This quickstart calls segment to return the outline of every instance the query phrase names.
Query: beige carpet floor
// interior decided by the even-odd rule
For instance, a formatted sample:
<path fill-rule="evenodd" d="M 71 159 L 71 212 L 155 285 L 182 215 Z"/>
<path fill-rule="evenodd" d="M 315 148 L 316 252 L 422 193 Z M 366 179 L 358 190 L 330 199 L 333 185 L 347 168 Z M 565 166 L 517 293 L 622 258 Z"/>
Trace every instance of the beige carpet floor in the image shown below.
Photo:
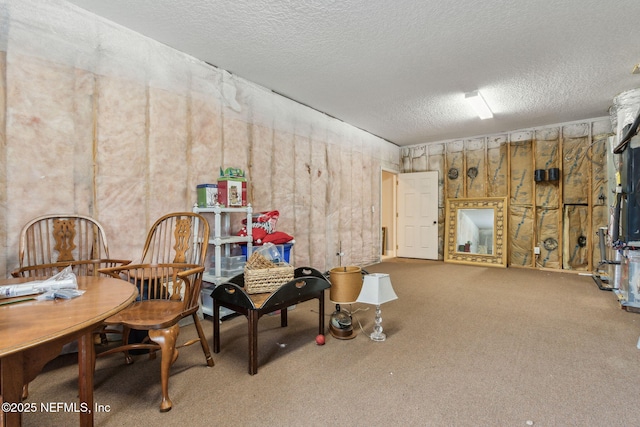
<path fill-rule="evenodd" d="M 221 323 L 222 350 L 214 356 L 216 366 L 208 368 L 198 345 L 183 349 L 173 368 L 169 386 L 174 408 L 169 413 L 159 413 L 159 361 L 138 355 L 135 363 L 127 367 L 119 355 L 98 359 L 95 377 L 95 401 L 109 410 L 95 415 L 97 426 L 139 426 L 143 425 L 186 426 L 315 426 L 338 425 L 373 426 L 640 426 L 640 350 L 636 347 L 640 336 L 640 314 L 622 310 L 613 292 L 599 290 L 591 278 L 575 274 L 511 268 L 507 269 L 454 265 L 441 262 L 395 259 L 366 268 L 370 272 L 389 273 L 399 299 L 382 306 L 383 325 L 388 337 L 386 342 L 374 343 L 361 330 L 354 340 L 337 340 L 328 335 L 326 345 L 315 345 L 318 306 L 316 300 L 297 305 L 289 314 L 289 327 L 279 328 L 279 316 L 264 316 L 259 323 L 259 372 L 251 377 L 247 372 L 247 320 L 240 316 Z M 77 397 L 77 372 L 74 355 L 64 355 L 51 362 L 30 386 L 29 402 L 74 402 Z M 77 425 L 77 413 L 44 413 L 40 411 L 23 415 L 24 426 Z M 375 311 L 369 306 L 353 305 L 354 320 L 370 333 Z M 193 325 L 182 328 L 181 339 L 194 336 Z M 209 317 L 203 323 L 212 344 L 212 325 Z M 335 307 L 327 302 L 326 321 Z"/>

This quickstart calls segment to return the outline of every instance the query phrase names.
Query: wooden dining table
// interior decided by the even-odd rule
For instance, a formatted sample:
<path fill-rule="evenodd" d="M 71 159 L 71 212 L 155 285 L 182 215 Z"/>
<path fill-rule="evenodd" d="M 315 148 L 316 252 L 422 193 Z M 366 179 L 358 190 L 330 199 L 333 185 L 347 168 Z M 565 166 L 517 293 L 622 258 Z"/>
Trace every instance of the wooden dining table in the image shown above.
<path fill-rule="evenodd" d="M 41 372 L 45 364 L 60 354 L 63 345 L 78 339 L 78 372 L 79 400 L 63 408 L 79 413 L 81 426 L 93 426 L 94 413 L 93 388 L 93 366 L 95 355 L 93 335 L 105 319 L 123 309 L 135 300 L 137 292 L 133 285 L 123 280 L 105 277 L 88 277 L 78 276 L 78 289 L 85 291 L 83 295 L 70 299 L 40 300 L 26 300 L 30 296 L 11 299 L 0 299 L 0 399 L 1 403 L 0 426 L 20 426 L 23 412 L 42 411 L 47 402 L 32 402 L 22 399 L 23 385 L 28 384 Z M 33 281 L 34 277 L 0 280 L 0 286 Z"/>

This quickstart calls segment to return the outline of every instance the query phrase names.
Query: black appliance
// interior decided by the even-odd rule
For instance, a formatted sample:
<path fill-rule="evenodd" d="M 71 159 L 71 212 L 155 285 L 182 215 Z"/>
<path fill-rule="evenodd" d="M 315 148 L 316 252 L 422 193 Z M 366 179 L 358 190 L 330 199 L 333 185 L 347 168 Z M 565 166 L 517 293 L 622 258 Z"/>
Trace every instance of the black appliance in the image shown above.
<path fill-rule="evenodd" d="M 637 247 L 640 246 L 640 136 L 634 136 L 629 142 L 627 147 L 622 154 L 621 177 L 622 190 L 621 223 L 621 238 L 627 246 Z"/>

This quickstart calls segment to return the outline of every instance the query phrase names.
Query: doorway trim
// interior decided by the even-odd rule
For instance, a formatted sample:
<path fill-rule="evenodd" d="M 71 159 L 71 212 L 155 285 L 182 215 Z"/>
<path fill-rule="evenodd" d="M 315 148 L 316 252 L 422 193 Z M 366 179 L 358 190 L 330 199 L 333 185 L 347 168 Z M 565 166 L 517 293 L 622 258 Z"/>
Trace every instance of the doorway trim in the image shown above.
<path fill-rule="evenodd" d="M 380 243 L 379 247 L 382 248 L 382 227 L 387 227 L 387 246 L 386 255 L 380 255 L 382 261 L 383 260 L 396 257 L 397 235 L 397 181 L 398 171 L 382 167 L 381 166 L 380 183 L 380 222 L 381 226 L 380 233 Z M 391 179 L 390 186 L 385 181 L 387 177 Z"/>

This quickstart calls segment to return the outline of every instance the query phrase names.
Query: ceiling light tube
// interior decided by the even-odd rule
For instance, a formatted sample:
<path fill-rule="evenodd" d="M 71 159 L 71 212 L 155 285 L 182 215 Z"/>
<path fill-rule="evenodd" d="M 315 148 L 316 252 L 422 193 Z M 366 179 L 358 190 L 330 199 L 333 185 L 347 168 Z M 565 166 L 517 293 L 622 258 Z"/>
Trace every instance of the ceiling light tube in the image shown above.
<path fill-rule="evenodd" d="M 493 114 L 490 109 L 486 102 L 481 95 L 478 90 L 465 94 L 465 99 L 469 102 L 476 112 L 477 114 L 482 120 L 492 118 Z"/>

